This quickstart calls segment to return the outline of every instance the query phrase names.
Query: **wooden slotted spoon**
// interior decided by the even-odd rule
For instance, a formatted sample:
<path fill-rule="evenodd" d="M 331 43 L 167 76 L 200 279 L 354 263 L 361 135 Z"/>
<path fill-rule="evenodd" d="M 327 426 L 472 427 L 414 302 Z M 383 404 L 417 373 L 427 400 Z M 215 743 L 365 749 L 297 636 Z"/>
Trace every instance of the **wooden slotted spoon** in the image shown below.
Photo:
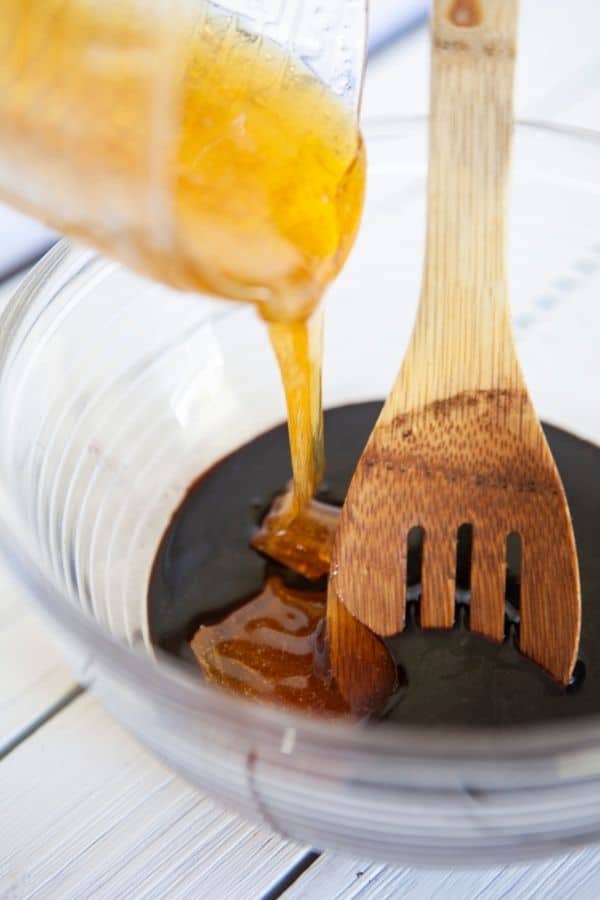
<path fill-rule="evenodd" d="M 405 620 L 407 537 L 414 525 L 424 528 L 420 609 L 421 625 L 426 628 L 450 628 L 454 623 L 457 531 L 464 522 L 473 527 L 469 627 L 495 641 L 504 637 L 507 535 L 517 531 L 522 541 L 519 648 L 565 685 L 569 681 L 576 657 L 580 626 L 580 591 L 574 534 L 561 480 L 521 374 L 512 335 L 505 264 L 505 213 L 513 121 L 513 93 L 517 0 L 435 0 L 432 16 L 432 79 L 426 252 L 421 298 L 414 331 L 400 373 L 361 458 L 344 505 L 333 551 L 328 612 L 333 667 L 339 681 L 347 686 L 364 679 L 365 658 L 356 665 L 356 646 L 349 650 L 338 603 L 379 636 L 402 632 Z"/>

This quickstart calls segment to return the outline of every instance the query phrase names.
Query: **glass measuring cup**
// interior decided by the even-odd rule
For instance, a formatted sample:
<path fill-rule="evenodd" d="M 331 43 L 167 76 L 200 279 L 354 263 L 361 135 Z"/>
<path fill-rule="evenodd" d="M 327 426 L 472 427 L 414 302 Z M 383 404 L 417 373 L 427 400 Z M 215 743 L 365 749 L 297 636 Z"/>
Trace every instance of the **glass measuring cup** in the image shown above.
<path fill-rule="evenodd" d="M 314 181 L 312 148 L 319 140 L 333 152 L 330 194 L 357 151 L 355 123 L 365 58 L 366 10 L 365 0 L 239 0 L 221 5 L 201 0 L 113 0 L 99 5 L 83 0 L 53 0 L 32 4 L 6 0 L 0 24 L 0 131 L 0 197 L 121 259 L 141 271 L 173 285 L 258 302 L 271 299 L 264 285 L 275 285 L 276 292 L 291 298 L 306 256 L 331 256 L 335 247 L 326 245 L 327 228 L 335 227 L 331 217 L 319 218 L 310 232 L 324 237 L 317 245 L 297 234 L 304 213 L 301 197 Z M 274 201 L 290 215 L 270 223 Z M 261 158 L 264 166 L 251 181 L 252 169 Z M 320 108 L 319 96 L 336 97 Z M 283 123 L 295 120 L 295 134 Z M 328 270 L 323 283 L 336 273 Z"/>

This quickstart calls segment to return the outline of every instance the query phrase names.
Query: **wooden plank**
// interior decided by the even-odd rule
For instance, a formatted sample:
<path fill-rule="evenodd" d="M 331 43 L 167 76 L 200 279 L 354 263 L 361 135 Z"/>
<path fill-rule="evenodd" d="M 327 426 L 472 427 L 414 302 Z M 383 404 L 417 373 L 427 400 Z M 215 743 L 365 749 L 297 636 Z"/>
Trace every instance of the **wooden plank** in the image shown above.
<path fill-rule="evenodd" d="M 0 562 L 0 756 L 41 720 L 75 688 L 74 678 L 62 661 L 60 652 L 55 645 L 52 633 L 32 610 L 20 585 L 7 569 Z M 0 284 L 0 311 L 22 279 L 22 274 Z M 6 503 L 5 497 L 1 497 L 0 502 Z"/>
<path fill-rule="evenodd" d="M 157 900 L 196 897 L 251 898 L 267 892 L 306 852 L 262 829 L 249 825 L 192 789 L 141 748 L 88 696 L 81 696 L 6 757 L 0 767 L 0 895 L 18 898 L 108 898 L 132 896 Z"/>
<path fill-rule="evenodd" d="M 300 900 L 304 898 L 327 898 L 331 900 L 425 900 L 498 900 L 503 897 L 512 900 L 567 900 L 596 900 L 600 894 L 600 848 L 589 848 L 545 861 L 529 864 L 466 870 L 458 868 L 453 870 L 433 868 L 395 867 L 347 858 L 329 853 L 323 855 L 282 895 L 286 900 Z"/>
<path fill-rule="evenodd" d="M 75 688 L 75 682 L 72 675 L 64 664 L 50 634 L 20 596 L 18 587 L 13 584 L 7 589 L 8 576 L 0 569 L 0 756 L 41 720 Z"/>

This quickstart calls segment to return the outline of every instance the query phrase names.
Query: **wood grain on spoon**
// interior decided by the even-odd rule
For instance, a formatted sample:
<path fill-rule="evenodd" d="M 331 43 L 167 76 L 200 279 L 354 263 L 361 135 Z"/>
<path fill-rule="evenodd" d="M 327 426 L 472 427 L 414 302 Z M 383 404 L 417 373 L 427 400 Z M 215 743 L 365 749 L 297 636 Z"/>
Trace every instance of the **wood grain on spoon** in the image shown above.
<path fill-rule="evenodd" d="M 513 89 L 517 17 L 517 0 L 435 0 L 431 28 L 432 77 L 426 251 L 420 304 L 411 341 L 398 377 L 357 468 L 344 506 L 334 548 L 330 592 L 361 622 L 380 635 L 395 634 L 404 628 L 407 536 L 413 526 L 424 528 L 422 575 L 421 624 L 427 628 L 450 628 L 454 622 L 457 530 L 465 522 L 473 525 L 470 628 L 497 641 L 503 639 L 507 536 L 514 531 L 521 536 L 522 554 L 519 643 L 521 650 L 564 684 L 569 680 L 576 657 L 580 626 L 580 589 L 574 537 L 563 487 L 521 374 L 511 328 L 505 258 L 506 195 L 513 127 Z M 351 663 L 334 616 L 330 622 L 336 674 L 348 681 L 343 669 Z"/>
<path fill-rule="evenodd" d="M 358 717 L 369 716 L 381 710 L 398 685 L 398 674 L 394 660 L 382 641 L 351 614 L 332 592 L 328 590 L 327 601 L 327 639 L 332 669 L 339 692 L 353 712 Z M 346 659 L 346 665 L 335 665 L 342 658 Z"/>

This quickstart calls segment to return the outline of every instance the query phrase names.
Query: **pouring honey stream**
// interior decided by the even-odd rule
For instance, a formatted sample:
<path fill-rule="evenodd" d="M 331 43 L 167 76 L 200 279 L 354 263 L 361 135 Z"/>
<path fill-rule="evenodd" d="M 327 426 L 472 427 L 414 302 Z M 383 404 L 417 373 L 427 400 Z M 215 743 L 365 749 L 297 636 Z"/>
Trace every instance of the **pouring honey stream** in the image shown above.
<path fill-rule="evenodd" d="M 323 342 L 323 293 L 344 263 L 354 241 L 362 210 L 365 178 L 365 154 L 355 114 L 302 64 L 269 39 L 243 30 L 235 18 L 217 18 L 206 10 L 193 16 L 176 5 L 166 28 L 157 6 L 150 5 L 144 18 L 137 15 L 133 0 L 100 6 L 80 0 L 49 0 L 45 4 L 7 0 L 0 23 L 0 44 L 5 49 L 0 65 L 0 198 L 99 248 L 143 273 L 180 289 L 253 303 L 264 319 L 281 374 L 287 409 L 294 492 L 268 521 L 261 549 L 274 554 L 313 496 L 324 471 L 323 420 L 321 385 Z"/>

